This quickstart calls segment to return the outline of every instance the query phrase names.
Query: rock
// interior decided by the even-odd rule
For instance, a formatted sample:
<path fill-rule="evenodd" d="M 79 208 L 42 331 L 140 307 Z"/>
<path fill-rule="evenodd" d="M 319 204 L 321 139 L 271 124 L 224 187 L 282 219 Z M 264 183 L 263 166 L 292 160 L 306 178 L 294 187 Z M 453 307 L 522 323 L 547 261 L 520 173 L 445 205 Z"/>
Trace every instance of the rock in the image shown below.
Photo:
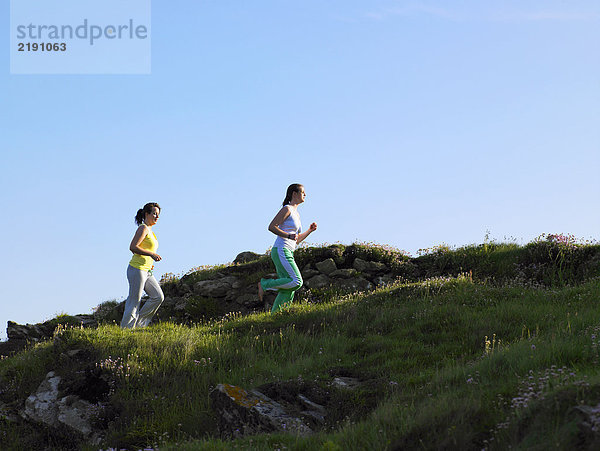
<path fill-rule="evenodd" d="M 299 418 L 289 415 L 280 404 L 255 390 L 247 391 L 240 387 L 227 384 L 219 384 L 210 394 L 212 408 L 217 412 L 219 431 L 223 437 L 241 437 L 260 433 L 287 432 L 303 436 L 309 435 L 313 431 Z"/>
<path fill-rule="evenodd" d="M 324 288 L 330 285 L 331 283 L 330 279 L 325 275 L 320 274 L 315 276 L 308 280 L 305 280 L 304 283 L 305 286 L 310 289 L 317 289 Z"/>
<path fill-rule="evenodd" d="M 93 314 L 80 314 L 78 315 L 74 315 L 73 318 L 74 318 L 80 322 L 81 327 L 85 327 L 83 328 L 90 327 L 97 327 L 98 323 Z"/>
<path fill-rule="evenodd" d="M 178 283 L 177 286 L 177 291 L 179 295 L 185 295 L 189 293 L 192 293 L 192 287 L 185 283 Z"/>
<path fill-rule="evenodd" d="M 73 395 L 72 395 L 61 398 L 58 402 L 58 414 L 57 418 L 60 423 L 64 424 L 86 436 L 90 435 L 93 431 L 91 426 L 90 421 L 96 412 L 96 407 L 89 402 L 81 399 Z"/>
<path fill-rule="evenodd" d="M 9 340 L 26 340 L 35 343 L 45 339 L 52 338 L 57 327 L 58 323 L 56 319 L 52 319 L 43 323 L 21 325 L 11 321 L 7 322 L 7 335 Z M 96 327 L 98 323 L 93 314 L 79 314 L 68 318 L 67 327 Z"/>
<path fill-rule="evenodd" d="M 41 422 L 54 427 L 59 426 L 58 417 L 58 408 L 57 404 L 58 396 L 58 386 L 61 378 L 52 371 L 46 375 L 46 377 L 39 386 L 35 394 L 30 395 L 25 402 L 24 417 L 32 420 L 36 422 Z"/>
<path fill-rule="evenodd" d="M 327 413 L 325 407 L 316 403 L 312 401 L 302 394 L 298 394 L 298 399 L 310 410 L 302 411 L 303 414 L 308 415 L 314 418 L 321 423 L 325 423 L 325 417 Z"/>
<path fill-rule="evenodd" d="M 356 277 L 358 273 L 356 269 L 348 268 L 350 269 L 338 269 L 329 274 L 330 277 L 335 278 L 341 278 L 348 279 L 354 277 Z"/>
<path fill-rule="evenodd" d="M 359 258 L 356 258 L 353 263 L 353 268 L 360 272 L 373 273 L 377 273 L 386 272 L 390 270 L 384 263 L 378 262 L 372 262 L 363 260 Z"/>
<path fill-rule="evenodd" d="M 304 280 L 305 280 L 320 274 L 319 271 L 318 271 L 311 269 L 306 269 L 302 271 L 301 274 Z"/>
<path fill-rule="evenodd" d="M 331 257 L 327 259 L 317 263 L 316 264 L 317 269 L 322 273 L 328 275 L 330 274 L 337 269 L 335 262 Z"/>
<path fill-rule="evenodd" d="M 188 303 L 188 299 L 186 298 L 183 298 L 179 299 L 175 302 L 174 309 L 176 311 L 183 311 L 185 310 Z"/>
<path fill-rule="evenodd" d="M 302 271 L 305 272 L 303 271 L 313 270 L 313 267 L 311 263 L 307 263 L 304 267 Z"/>
<path fill-rule="evenodd" d="M 40 325 L 21 325 L 11 321 L 8 321 L 7 326 L 7 333 L 8 339 L 27 340 L 35 341 L 36 342 L 47 336 L 45 332 Z"/>
<path fill-rule="evenodd" d="M 218 279 L 214 279 L 202 281 L 197 282 L 194 286 L 194 291 L 195 293 L 205 297 L 225 297 L 230 290 L 232 290 L 232 286 L 237 280 L 237 278 L 232 276 L 227 276 Z"/>
<path fill-rule="evenodd" d="M 237 279 L 234 279 L 231 285 L 232 289 L 237 290 L 238 290 L 243 287 L 243 284 L 241 280 Z"/>
<path fill-rule="evenodd" d="M 385 263 L 379 262 L 371 262 L 370 269 L 373 272 L 385 272 L 389 271 L 389 269 Z"/>
<path fill-rule="evenodd" d="M 360 385 L 360 381 L 358 379 L 350 377 L 335 377 L 333 381 L 332 380 L 332 385 L 339 388 L 351 390 L 356 388 Z"/>
<path fill-rule="evenodd" d="M 355 258 L 355 259 L 353 263 L 353 268 L 360 272 L 366 272 L 369 267 L 369 262 L 359 258 Z"/>
<path fill-rule="evenodd" d="M 235 264 L 241 264 L 246 263 L 252 261 L 258 260 L 262 255 L 250 251 L 246 251 L 238 254 L 233 262 Z"/>
<path fill-rule="evenodd" d="M 25 408 L 22 414 L 24 418 L 53 427 L 57 427 L 61 425 L 65 425 L 82 434 L 88 437 L 93 431 L 90 422 L 92 418 L 96 413 L 97 407 L 89 402 L 81 399 L 77 396 L 71 395 L 60 397 L 58 388 L 61 380 L 62 379 L 51 370 L 37 389 L 36 393 L 29 396 L 25 402 Z"/>

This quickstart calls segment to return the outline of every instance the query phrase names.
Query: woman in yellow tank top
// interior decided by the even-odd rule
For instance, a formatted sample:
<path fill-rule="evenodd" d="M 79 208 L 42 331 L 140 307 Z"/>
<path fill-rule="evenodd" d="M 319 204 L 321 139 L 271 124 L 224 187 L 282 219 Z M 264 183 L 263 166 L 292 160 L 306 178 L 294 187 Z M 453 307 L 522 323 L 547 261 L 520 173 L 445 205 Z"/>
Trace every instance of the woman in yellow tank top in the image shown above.
<path fill-rule="evenodd" d="M 160 286 L 153 274 L 154 262 L 162 259 L 160 255 L 156 253 L 158 242 L 152 228 L 157 223 L 161 209 L 157 203 L 148 203 L 138 211 L 134 219 L 139 226 L 130 244 L 130 250 L 134 254 L 128 265 L 127 274 L 129 285 L 129 294 L 125 304 L 125 310 L 121 324 L 122 328 L 146 327 L 164 300 L 164 295 Z M 144 290 L 150 297 L 140 310 L 141 297 Z"/>

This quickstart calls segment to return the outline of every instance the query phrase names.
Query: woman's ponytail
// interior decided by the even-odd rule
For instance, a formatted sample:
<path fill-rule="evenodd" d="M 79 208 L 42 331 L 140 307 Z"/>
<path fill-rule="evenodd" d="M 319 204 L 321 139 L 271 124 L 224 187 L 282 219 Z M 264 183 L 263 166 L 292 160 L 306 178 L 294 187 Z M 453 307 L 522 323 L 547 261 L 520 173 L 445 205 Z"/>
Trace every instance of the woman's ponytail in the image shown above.
<path fill-rule="evenodd" d="M 151 214 L 153 210 L 154 207 L 158 208 L 160 212 L 161 208 L 158 203 L 152 202 L 150 203 L 145 204 L 143 208 L 138 210 L 135 216 L 135 221 L 137 225 L 141 225 L 144 221 L 146 213 L 147 214 Z"/>
<path fill-rule="evenodd" d="M 295 183 L 288 186 L 285 199 L 284 200 L 282 205 L 284 206 L 290 203 L 294 192 L 298 192 L 303 185 L 296 183 Z"/>

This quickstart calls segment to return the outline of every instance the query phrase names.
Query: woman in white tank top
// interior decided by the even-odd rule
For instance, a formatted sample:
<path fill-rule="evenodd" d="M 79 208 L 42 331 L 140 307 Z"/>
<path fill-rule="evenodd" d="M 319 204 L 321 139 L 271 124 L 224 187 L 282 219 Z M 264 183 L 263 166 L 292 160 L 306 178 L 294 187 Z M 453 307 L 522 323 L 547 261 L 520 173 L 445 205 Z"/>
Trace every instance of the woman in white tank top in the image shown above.
<path fill-rule="evenodd" d="M 262 279 L 258 284 L 258 292 L 261 302 L 265 290 L 273 290 L 278 292 L 270 313 L 274 313 L 291 304 L 294 296 L 294 292 L 302 286 L 302 277 L 293 257 L 293 253 L 297 245 L 317 229 L 317 224 L 313 222 L 307 231 L 303 232 L 297 207 L 305 201 L 306 194 L 302 184 L 293 184 L 289 186 L 281 209 L 270 223 L 268 229 L 277 236 L 271 252 L 271 257 L 276 267 L 278 279 Z"/>

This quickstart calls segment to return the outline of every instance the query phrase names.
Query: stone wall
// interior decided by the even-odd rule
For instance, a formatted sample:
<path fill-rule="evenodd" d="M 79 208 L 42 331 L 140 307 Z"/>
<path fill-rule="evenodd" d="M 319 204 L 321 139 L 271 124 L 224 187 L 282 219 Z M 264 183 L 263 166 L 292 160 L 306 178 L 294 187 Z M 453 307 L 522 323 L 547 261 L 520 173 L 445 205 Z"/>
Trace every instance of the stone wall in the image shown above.
<path fill-rule="evenodd" d="M 270 256 L 245 251 L 236 257 L 235 263 L 217 270 L 213 269 L 191 273 L 178 280 L 162 283 L 165 300 L 153 321 L 195 322 L 222 316 L 231 312 L 240 312 L 244 314 L 259 311 L 269 311 L 275 297 L 275 292 L 267 291 L 262 302 L 258 299 L 257 284 L 261 277 L 268 278 L 277 278 Z M 383 262 L 371 261 L 350 255 L 341 258 L 336 245 L 320 249 L 320 257 L 308 259 L 306 257 L 298 259 L 304 283 L 297 293 L 299 297 L 306 294 L 334 287 L 339 292 L 367 291 L 394 281 L 403 272 L 391 268 Z M 0 344 L 0 355 L 9 355 L 32 343 L 52 337 L 58 324 L 65 324 L 70 327 L 94 327 L 103 322 L 119 322 L 124 308 L 124 301 L 109 308 L 99 308 L 95 314 L 69 316 L 62 319 L 54 319 L 43 323 L 22 325 L 9 321 L 7 329 L 8 341 Z"/>

